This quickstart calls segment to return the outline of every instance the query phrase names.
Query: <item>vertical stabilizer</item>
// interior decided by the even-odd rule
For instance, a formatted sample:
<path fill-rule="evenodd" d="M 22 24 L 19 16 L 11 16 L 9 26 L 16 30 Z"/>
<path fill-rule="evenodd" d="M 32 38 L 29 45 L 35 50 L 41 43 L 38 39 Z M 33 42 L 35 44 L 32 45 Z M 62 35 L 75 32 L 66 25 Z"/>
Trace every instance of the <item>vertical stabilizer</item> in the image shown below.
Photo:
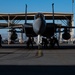
<path fill-rule="evenodd" d="M 52 7 L 53 19 L 53 25 L 55 23 L 54 20 L 54 3 L 52 3 Z"/>
<path fill-rule="evenodd" d="M 25 25 L 27 22 L 27 3 L 25 6 Z"/>

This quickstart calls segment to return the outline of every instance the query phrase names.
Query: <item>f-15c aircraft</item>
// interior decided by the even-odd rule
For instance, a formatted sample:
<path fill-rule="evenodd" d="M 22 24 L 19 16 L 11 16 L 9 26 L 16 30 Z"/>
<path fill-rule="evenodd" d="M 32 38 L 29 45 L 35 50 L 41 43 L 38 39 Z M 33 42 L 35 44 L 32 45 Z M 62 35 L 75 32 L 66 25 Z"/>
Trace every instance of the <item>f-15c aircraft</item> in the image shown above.
<path fill-rule="evenodd" d="M 40 45 L 40 36 L 43 36 L 49 38 L 54 37 L 54 34 L 58 31 L 55 31 L 59 28 L 64 28 L 64 32 L 62 36 L 63 38 L 63 39 L 67 40 L 70 39 L 70 34 L 68 30 L 68 28 L 75 28 L 75 27 L 66 26 L 62 26 L 55 24 L 54 19 L 54 3 L 52 4 L 53 18 L 53 23 L 49 23 L 47 24 L 45 20 L 45 16 L 41 13 L 37 13 L 34 17 L 34 20 L 33 25 L 29 25 L 27 22 L 27 15 L 25 15 L 25 25 L 23 25 L 23 29 L 27 36 L 30 37 L 38 36 L 38 40 L 37 38 L 38 42 L 37 44 L 38 44 L 39 47 Z M 26 10 L 25 14 L 27 14 L 27 4 L 26 6 Z M 52 44 L 54 47 L 55 42 L 54 44 Z M 29 27 L 26 27 L 27 26 Z"/>

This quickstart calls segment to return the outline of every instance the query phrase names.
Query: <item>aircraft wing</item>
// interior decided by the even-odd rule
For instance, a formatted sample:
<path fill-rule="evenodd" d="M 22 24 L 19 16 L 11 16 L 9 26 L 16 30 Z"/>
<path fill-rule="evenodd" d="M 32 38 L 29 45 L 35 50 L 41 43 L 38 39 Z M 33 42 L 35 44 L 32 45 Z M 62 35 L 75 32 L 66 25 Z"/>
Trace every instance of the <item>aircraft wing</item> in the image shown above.
<path fill-rule="evenodd" d="M 19 28 L 23 30 L 21 31 L 17 31 L 17 30 L 14 32 L 21 33 L 25 33 L 26 35 L 26 36 L 30 37 L 28 36 L 33 37 L 37 36 L 36 35 L 34 31 L 33 30 L 32 24 L 28 23 L 24 24 L 20 24 L 16 25 L 10 25 L 9 27 L 5 26 L 10 29 L 12 29 L 7 32 L 12 32 L 13 27 L 14 28 Z"/>
<path fill-rule="evenodd" d="M 63 31 L 60 31 L 61 32 L 64 32 L 64 30 L 67 29 L 67 32 L 70 32 L 69 28 L 70 29 L 71 28 L 72 29 L 73 28 L 74 30 L 75 26 L 63 26 L 59 24 L 47 23 L 46 26 L 46 28 L 43 34 L 42 35 L 42 36 L 49 37 L 53 36 L 55 32 L 56 33 L 60 32 L 58 31 L 60 30 L 57 31 L 57 29 L 64 29 Z"/>

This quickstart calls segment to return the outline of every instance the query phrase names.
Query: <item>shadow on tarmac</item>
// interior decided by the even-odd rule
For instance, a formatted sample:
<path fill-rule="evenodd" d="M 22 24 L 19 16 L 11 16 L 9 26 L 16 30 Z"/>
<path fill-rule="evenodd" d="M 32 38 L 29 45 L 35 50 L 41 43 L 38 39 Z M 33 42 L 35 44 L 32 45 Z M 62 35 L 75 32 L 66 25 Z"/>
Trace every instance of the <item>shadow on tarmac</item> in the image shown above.
<path fill-rule="evenodd" d="M 36 66 L 30 65 L 31 66 L 21 65 L 1 65 L 0 68 L 0 75 L 70 75 L 75 74 L 75 66 L 52 66 L 54 65 L 50 66 L 51 65 L 47 66 L 42 65 L 44 66 L 37 65 L 39 66 L 34 65 Z"/>

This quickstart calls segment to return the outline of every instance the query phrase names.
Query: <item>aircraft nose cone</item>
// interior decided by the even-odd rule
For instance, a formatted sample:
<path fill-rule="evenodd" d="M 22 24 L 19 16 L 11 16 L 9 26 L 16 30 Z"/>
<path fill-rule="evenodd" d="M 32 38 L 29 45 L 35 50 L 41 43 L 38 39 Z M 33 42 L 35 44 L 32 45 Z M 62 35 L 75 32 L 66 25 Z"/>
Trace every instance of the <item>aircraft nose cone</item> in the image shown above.
<path fill-rule="evenodd" d="M 36 34 L 38 34 L 40 30 L 41 24 L 41 19 L 40 18 L 36 19 L 33 23 L 33 29 Z"/>

